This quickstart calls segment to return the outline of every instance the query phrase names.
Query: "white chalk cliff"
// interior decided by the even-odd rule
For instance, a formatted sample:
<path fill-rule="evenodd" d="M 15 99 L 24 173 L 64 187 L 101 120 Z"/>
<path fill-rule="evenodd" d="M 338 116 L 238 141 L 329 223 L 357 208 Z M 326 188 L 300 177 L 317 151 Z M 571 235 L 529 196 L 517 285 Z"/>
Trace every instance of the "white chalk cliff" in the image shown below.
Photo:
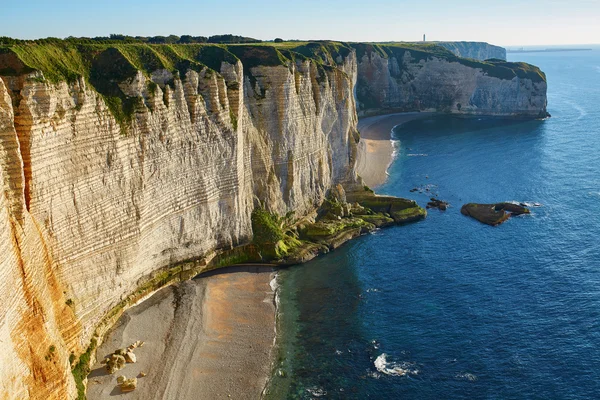
<path fill-rule="evenodd" d="M 419 109 L 479 114 L 539 116 L 545 109 L 545 84 L 518 77 L 507 79 L 491 77 L 476 68 L 432 57 L 401 68 L 412 56 L 408 52 L 402 60 L 365 53 L 357 60 L 357 51 L 345 45 L 338 54 L 337 47 L 328 54 L 309 57 L 291 52 L 281 53 L 268 45 L 257 49 L 268 59 L 279 58 L 280 62 L 257 62 L 253 46 L 232 46 L 222 61 L 206 61 L 211 67 L 140 70 L 115 83 L 133 107 L 130 119 L 119 118 L 90 80 L 97 82 L 99 74 L 62 80 L 51 79 L 19 51 L 0 50 L 0 258 L 0 341 L 4 350 L 0 370 L 0 397 L 4 399 L 65 399 L 78 397 L 76 385 L 71 370 L 96 334 L 101 335 L 131 298 L 173 280 L 186 278 L 204 269 L 218 253 L 252 241 L 251 212 L 260 203 L 279 215 L 293 210 L 298 217 L 314 212 L 334 184 L 357 182 L 354 165 L 357 137 L 356 90 L 359 102 L 374 98 L 376 103 L 361 109 L 396 110 L 419 100 Z M 107 49 L 97 53 L 115 65 L 131 61 L 121 50 Z"/>

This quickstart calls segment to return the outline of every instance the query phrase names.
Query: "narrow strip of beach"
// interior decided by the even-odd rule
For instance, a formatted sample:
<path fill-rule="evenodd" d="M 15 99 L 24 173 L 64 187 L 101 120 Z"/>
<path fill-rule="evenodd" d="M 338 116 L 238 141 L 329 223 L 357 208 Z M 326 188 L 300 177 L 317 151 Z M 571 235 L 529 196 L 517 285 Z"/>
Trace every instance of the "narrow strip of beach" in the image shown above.
<path fill-rule="evenodd" d="M 394 149 L 391 140 L 391 135 L 392 129 L 396 126 L 417 119 L 424 118 L 433 114 L 430 113 L 410 112 L 412 113 L 400 113 L 362 118 L 358 121 L 358 127 L 361 137 L 358 147 L 356 170 L 358 174 L 362 177 L 366 185 L 372 188 L 382 185 L 387 179 L 387 171 L 393 160 L 393 155 Z"/>
<path fill-rule="evenodd" d="M 271 356 L 275 335 L 275 313 L 274 294 L 269 283 L 276 275 L 270 267 L 247 267 L 233 267 L 164 288 L 145 301 L 125 312 L 97 351 L 98 361 L 88 378 L 87 399 L 95 400 L 117 397 L 149 400 L 170 399 L 186 400 L 219 399 L 259 399 L 271 373 Z M 99 362 L 116 350 L 126 347 L 137 341 L 145 341 L 144 345 L 133 350 L 137 360 L 110 376 Z M 137 387 L 133 392 L 123 393 L 116 380 L 121 374 L 129 378 L 137 377 Z"/>

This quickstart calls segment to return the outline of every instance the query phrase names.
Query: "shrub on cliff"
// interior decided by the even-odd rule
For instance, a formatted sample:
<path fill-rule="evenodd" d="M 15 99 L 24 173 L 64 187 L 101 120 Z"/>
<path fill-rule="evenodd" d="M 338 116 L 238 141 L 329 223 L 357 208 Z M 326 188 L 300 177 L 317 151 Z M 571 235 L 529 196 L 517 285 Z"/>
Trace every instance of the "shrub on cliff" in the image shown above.
<path fill-rule="evenodd" d="M 280 217 L 267 211 L 261 207 L 257 207 L 253 212 L 251 218 L 253 233 L 253 242 L 257 247 L 264 261 L 273 260 L 278 260 L 288 255 L 289 252 L 300 244 L 299 240 L 285 233 L 284 228 L 289 222 L 291 215 L 287 215 L 284 217 Z"/>

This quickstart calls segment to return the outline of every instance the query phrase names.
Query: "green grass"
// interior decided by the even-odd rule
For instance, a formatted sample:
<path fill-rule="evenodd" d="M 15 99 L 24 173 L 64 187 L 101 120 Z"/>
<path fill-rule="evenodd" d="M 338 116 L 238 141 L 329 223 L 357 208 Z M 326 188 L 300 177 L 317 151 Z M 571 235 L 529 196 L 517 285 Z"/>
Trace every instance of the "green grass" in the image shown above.
<path fill-rule="evenodd" d="M 97 338 L 93 337 L 91 340 L 86 352 L 81 355 L 78 362 L 72 370 L 72 374 L 74 378 L 76 384 L 77 390 L 77 400 L 86 400 L 85 386 L 83 382 L 87 377 L 90 372 L 90 368 L 91 356 L 97 345 Z"/>

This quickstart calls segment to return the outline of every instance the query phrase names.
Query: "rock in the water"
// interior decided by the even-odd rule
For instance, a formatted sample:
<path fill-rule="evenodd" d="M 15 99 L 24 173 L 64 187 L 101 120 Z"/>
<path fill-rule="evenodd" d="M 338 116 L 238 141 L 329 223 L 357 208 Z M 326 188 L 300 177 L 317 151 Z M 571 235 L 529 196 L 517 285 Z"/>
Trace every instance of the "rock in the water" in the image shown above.
<path fill-rule="evenodd" d="M 469 203 L 462 206 L 461 211 L 463 215 L 469 216 L 483 223 L 494 226 L 501 224 L 505 221 L 512 215 L 530 214 L 530 210 L 525 207 L 510 203 L 483 204 Z"/>
<path fill-rule="evenodd" d="M 111 354 L 107 359 L 106 366 L 105 366 L 108 373 L 111 374 L 121 369 L 125 366 L 126 362 L 125 357 L 121 355 L 117 354 Z"/>
<path fill-rule="evenodd" d="M 430 197 L 430 202 L 428 202 L 426 208 L 428 209 L 433 208 L 437 208 L 442 211 L 444 211 L 447 209 L 448 203 L 444 201 L 432 197 L 431 199 Z"/>
<path fill-rule="evenodd" d="M 130 351 L 124 355 L 124 357 L 127 363 L 136 363 L 136 357 L 134 353 Z"/>
<path fill-rule="evenodd" d="M 510 213 L 515 216 L 523 214 L 528 214 L 531 212 L 526 207 L 519 205 L 518 205 L 511 203 L 500 203 L 495 205 L 496 209 L 501 209 L 506 211 Z"/>

